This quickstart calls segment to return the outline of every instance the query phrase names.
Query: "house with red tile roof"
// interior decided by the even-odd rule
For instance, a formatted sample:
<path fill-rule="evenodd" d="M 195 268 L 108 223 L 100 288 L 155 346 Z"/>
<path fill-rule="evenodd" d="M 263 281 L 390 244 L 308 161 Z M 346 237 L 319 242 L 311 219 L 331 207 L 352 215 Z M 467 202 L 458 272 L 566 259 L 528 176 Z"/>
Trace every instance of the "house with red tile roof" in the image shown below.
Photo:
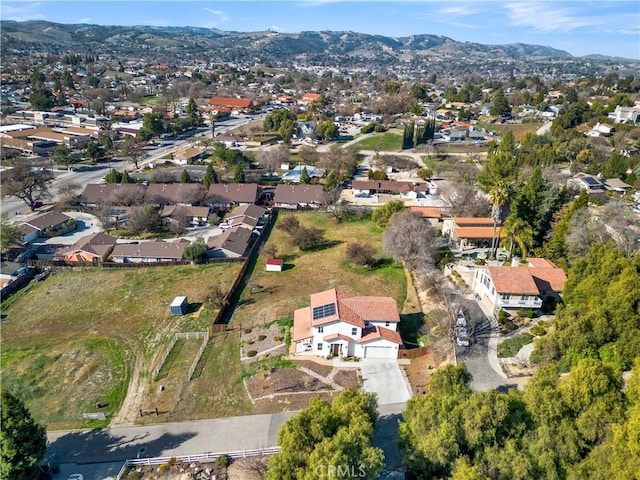
<path fill-rule="evenodd" d="M 526 262 L 519 262 L 515 259 L 511 266 L 490 266 L 479 268 L 475 271 L 473 283 L 473 290 L 495 315 L 501 309 L 509 310 L 520 309 L 540 309 L 544 300 L 551 299 L 559 300 L 567 278 L 565 272 L 551 261 L 541 258 L 527 258 Z"/>
<path fill-rule="evenodd" d="M 321 94 L 313 93 L 309 92 L 307 93 L 306 93 L 299 99 L 297 103 L 300 105 L 307 105 L 321 98 Z"/>
<path fill-rule="evenodd" d="M 253 100 L 248 98 L 220 97 L 212 97 L 209 101 L 209 105 L 219 110 L 223 111 L 236 110 L 245 111 L 249 110 L 255 106 Z"/>
<path fill-rule="evenodd" d="M 493 219 L 489 217 L 452 217 L 444 220 L 442 232 L 444 237 L 448 237 L 452 244 L 463 250 L 467 248 L 487 247 L 491 246 L 494 234 L 501 238 L 506 237 L 506 232 L 498 225 L 494 232 L 494 226 Z"/>
<path fill-rule="evenodd" d="M 395 299 L 388 297 L 366 296 L 358 296 L 336 289 L 332 289 L 310 295 L 310 306 L 295 310 L 294 315 L 293 337 L 296 355 L 314 355 L 328 357 L 390 358 L 395 359 L 403 343 L 397 329 L 400 320 Z"/>

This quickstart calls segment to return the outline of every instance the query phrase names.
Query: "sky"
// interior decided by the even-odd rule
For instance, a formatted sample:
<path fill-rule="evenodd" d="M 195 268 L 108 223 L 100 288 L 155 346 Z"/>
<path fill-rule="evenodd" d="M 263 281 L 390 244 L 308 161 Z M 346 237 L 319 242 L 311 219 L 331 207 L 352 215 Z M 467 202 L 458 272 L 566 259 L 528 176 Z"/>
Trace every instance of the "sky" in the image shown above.
<path fill-rule="evenodd" d="M 194 26 L 231 31 L 265 31 L 294 32 L 323 30 L 348 31 L 397 37 L 421 34 L 443 35 L 455 40 L 491 44 L 525 43 L 549 46 L 566 51 L 576 56 L 599 54 L 640 60 L 640 0 L 590 2 L 584 0 L 539 2 L 532 0 L 495 1 L 479 0 L 466 2 L 418 0 L 393 1 L 389 0 L 369 1 L 315 0 L 215 1 L 203 0 L 169 1 L 89 0 L 77 1 L 42 0 L 37 2 L 2 0 L 0 4 L 0 20 L 44 20 L 68 24 L 83 23 L 108 25 Z"/>

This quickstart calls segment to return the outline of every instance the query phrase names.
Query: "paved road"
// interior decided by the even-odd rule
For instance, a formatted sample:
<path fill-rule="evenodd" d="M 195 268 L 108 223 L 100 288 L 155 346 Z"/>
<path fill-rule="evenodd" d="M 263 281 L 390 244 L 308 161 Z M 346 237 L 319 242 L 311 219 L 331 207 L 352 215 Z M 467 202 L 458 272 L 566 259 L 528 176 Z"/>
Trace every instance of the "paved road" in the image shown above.
<path fill-rule="evenodd" d="M 48 432 L 49 445 L 46 460 L 52 463 L 90 463 L 123 461 L 127 459 L 136 458 L 141 448 L 146 449 L 141 457 L 169 456 L 213 452 L 221 452 L 276 446 L 277 432 L 280 427 L 293 413 L 285 413 L 232 417 L 175 423 L 158 424 L 145 426 L 119 427 L 89 430 L 57 431 Z"/>

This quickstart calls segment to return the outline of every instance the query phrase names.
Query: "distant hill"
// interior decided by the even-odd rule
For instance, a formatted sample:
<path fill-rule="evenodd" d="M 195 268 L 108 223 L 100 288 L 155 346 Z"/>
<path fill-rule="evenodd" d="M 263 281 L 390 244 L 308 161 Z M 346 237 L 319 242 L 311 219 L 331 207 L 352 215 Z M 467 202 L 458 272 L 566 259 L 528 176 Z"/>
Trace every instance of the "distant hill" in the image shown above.
<path fill-rule="evenodd" d="M 66 53 L 133 55 L 139 57 L 142 53 L 151 60 L 176 63 L 176 58 L 186 59 L 190 56 L 225 62 L 246 62 L 290 66 L 294 64 L 325 65 L 344 67 L 383 68 L 390 65 L 419 71 L 428 67 L 430 71 L 441 70 L 479 74 L 486 72 L 527 70 L 531 63 L 550 62 L 584 63 L 591 62 L 608 62 L 607 58 L 592 56 L 584 60 L 565 51 L 546 46 L 523 44 L 488 45 L 468 42 L 459 42 L 448 37 L 424 34 L 404 37 L 390 37 L 345 31 L 305 31 L 297 33 L 259 32 L 228 32 L 212 29 L 189 27 L 71 25 L 39 21 L 15 22 L 2 20 L 0 35 L 2 54 L 23 52 Z"/>

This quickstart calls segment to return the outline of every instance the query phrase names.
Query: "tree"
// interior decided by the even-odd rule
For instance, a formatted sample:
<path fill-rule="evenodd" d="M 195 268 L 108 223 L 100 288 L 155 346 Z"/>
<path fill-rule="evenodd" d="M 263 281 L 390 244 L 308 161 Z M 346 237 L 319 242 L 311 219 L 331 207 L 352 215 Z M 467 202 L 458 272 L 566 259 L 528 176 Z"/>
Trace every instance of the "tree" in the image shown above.
<path fill-rule="evenodd" d="M 529 223 L 514 215 L 510 215 L 504 225 L 505 230 L 510 240 L 510 248 L 509 255 L 512 255 L 514 243 L 517 244 L 522 258 L 527 258 L 527 254 L 533 245 L 533 230 Z"/>
<path fill-rule="evenodd" d="M 208 188 L 211 184 L 219 183 L 218 182 L 218 178 L 213 166 L 213 163 L 209 162 L 204 176 L 203 179 L 203 185 Z"/>
<path fill-rule="evenodd" d="M 1 397 L 1 420 L 2 428 L 0 432 L 0 477 L 13 480 L 30 480 L 39 476 L 36 470 L 37 464 L 45 455 L 47 443 L 45 428 L 36 423 L 22 401 L 6 390 Z"/>
<path fill-rule="evenodd" d="M 144 205 L 140 206 L 136 206 L 132 208 L 128 218 L 128 223 L 131 230 L 134 235 L 139 235 L 144 232 L 152 232 L 160 230 L 162 222 L 158 209 L 151 205 Z"/>
<path fill-rule="evenodd" d="M 337 176 L 334 170 L 330 171 L 326 178 L 325 185 L 326 190 L 331 190 L 338 187 L 338 180 Z"/>
<path fill-rule="evenodd" d="M 311 399 L 308 407 L 288 419 L 278 432 L 278 444 L 281 450 L 270 459 L 266 479 L 271 480 L 302 480 L 324 478 L 346 478 L 345 475 L 370 480 L 377 478 L 384 465 L 384 456 L 382 450 L 371 445 L 374 427 L 377 416 L 376 409 L 377 403 L 373 394 L 360 392 L 353 389 L 347 389 L 336 396 L 331 405 L 317 397 Z"/>
<path fill-rule="evenodd" d="M 86 156 L 90 158 L 92 163 L 95 163 L 95 161 L 98 157 L 100 155 L 100 151 L 96 144 L 92 142 L 90 142 L 87 146 L 84 151 Z"/>
<path fill-rule="evenodd" d="M 301 250 L 311 250 L 317 248 L 325 242 L 324 231 L 314 227 L 305 227 L 301 226 L 290 233 L 290 240 L 292 244 L 296 246 Z"/>
<path fill-rule="evenodd" d="M 492 257 L 495 258 L 499 244 L 498 236 L 496 236 L 496 231 L 497 227 L 502 221 L 502 207 L 507 204 L 509 196 L 508 187 L 503 183 L 496 185 L 489 191 L 489 200 L 492 205 L 493 233 L 492 234 Z"/>
<path fill-rule="evenodd" d="M 142 122 L 143 124 L 138 133 L 139 138 L 146 141 L 150 139 L 155 136 L 158 136 L 165 132 L 165 128 L 163 122 L 163 115 L 160 113 L 149 112 L 151 113 L 145 113 L 142 118 Z"/>
<path fill-rule="evenodd" d="M 202 237 L 199 237 L 184 248 L 184 258 L 189 261 L 197 263 L 201 263 L 205 260 L 207 256 L 208 248 Z"/>
<path fill-rule="evenodd" d="M 74 159 L 69 148 L 65 144 L 60 144 L 53 148 L 52 153 L 52 157 L 56 164 L 61 165 L 68 168 L 71 163 L 73 163 Z"/>
<path fill-rule="evenodd" d="M 235 167 L 233 179 L 234 183 L 244 183 L 245 181 L 245 175 L 243 165 L 239 164 Z"/>
<path fill-rule="evenodd" d="M 183 169 L 181 175 L 180 179 L 180 183 L 184 183 L 184 184 L 192 182 L 191 181 L 191 177 L 189 173 L 186 169 Z"/>
<path fill-rule="evenodd" d="M 492 97 L 492 105 L 489 111 L 490 114 L 495 116 L 506 115 L 511 113 L 511 108 L 509 104 L 507 99 L 502 90 L 497 90 Z"/>
<path fill-rule="evenodd" d="M 304 166 L 301 172 L 300 179 L 300 183 L 303 184 L 309 184 L 311 180 L 308 173 L 306 166 Z"/>
<path fill-rule="evenodd" d="M 372 214 L 372 220 L 376 222 L 379 226 L 384 227 L 386 226 L 391 216 L 395 213 L 405 209 L 406 208 L 403 202 L 399 200 L 392 200 L 374 210 Z"/>
<path fill-rule="evenodd" d="M 372 267 L 376 262 L 376 250 L 374 246 L 370 244 L 354 243 L 348 243 L 346 250 L 347 258 L 353 263 L 357 265 Z"/>
<path fill-rule="evenodd" d="M 146 153 L 143 146 L 137 139 L 133 137 L 129 137 L 122 143 L 119 150 L 121 155 L 126 158 L 135 165 L 135 169 L 139 169 L 139 162 L 146 157 Z"/>
<path fill-rule="evenodd" d="M 394 213 L 390 218 L 384 232 L 382 241 L 384 251 L 389 253 L 397 260 L 405 262 L 409 268 L 416 268 L 423 265 L 434 265 L 438 240 L 435 229 L 418 213 L 405 210 Z"/>
<path fill-rule="evenodd" d="M 185 111 L 188 119 L 192 127 L 196 127 L 202 125 L 202 118 L 198 110 L 198 108 L 194 98 L 190 97 L 187 105 Z"/>
<path fill-rule="evenodd" d="M 34 204 L 38 200 L 43 200 L 50 197 L 50 185 L 54 178 L 53 173 L 47 169 L 33 169 L 20 161 L 9 171 L 5 174 L 4 191 L 4 195 L 12 195 L 24 201 L 31 210 L 35 210 Z"/>
<path fill-rule="evenodd" d="M 39 89 L 33 91 L 29 96 L 29 100 L 34 110 L 39 111 L 47 111 L 52 108 L 55 104 L 55 98 L 51 90 L 47 89 Z"/>
<path fill-rule="evenodd" d="M 257 155 L 257 160 L 260 165 L 267 170 L 267 174 L 272 174 L 278 170 L 282 164 L 287 162 L 290 154 L 288 146 L 283 144 L 263 149 L 260 150 Z"/>
<path fill-rule="evenodd" d="M 319 122 L 316 127 L 316 134 L 320 137 L 325 140 L 336 137 L 339 132 L 338 126 L 331 120 L 328 120 L 323 122 Z"/>
<path fill-rule="evenodd" d="M 428 167 L 424 167 L 419 169 L 416 173 L 417 176 L 422 179 L 426 181 L 431 179 L 433 175 L 433 170 Z"/>
<path fill-rule="evenodd" d="M 13 245 L 19 243 L 22 238 L 22 234 L 18 225 L 9 222 L 9 217 L 8 212 L 4 211 L 0 216 L 0 252 L 5 253 Z"/>

